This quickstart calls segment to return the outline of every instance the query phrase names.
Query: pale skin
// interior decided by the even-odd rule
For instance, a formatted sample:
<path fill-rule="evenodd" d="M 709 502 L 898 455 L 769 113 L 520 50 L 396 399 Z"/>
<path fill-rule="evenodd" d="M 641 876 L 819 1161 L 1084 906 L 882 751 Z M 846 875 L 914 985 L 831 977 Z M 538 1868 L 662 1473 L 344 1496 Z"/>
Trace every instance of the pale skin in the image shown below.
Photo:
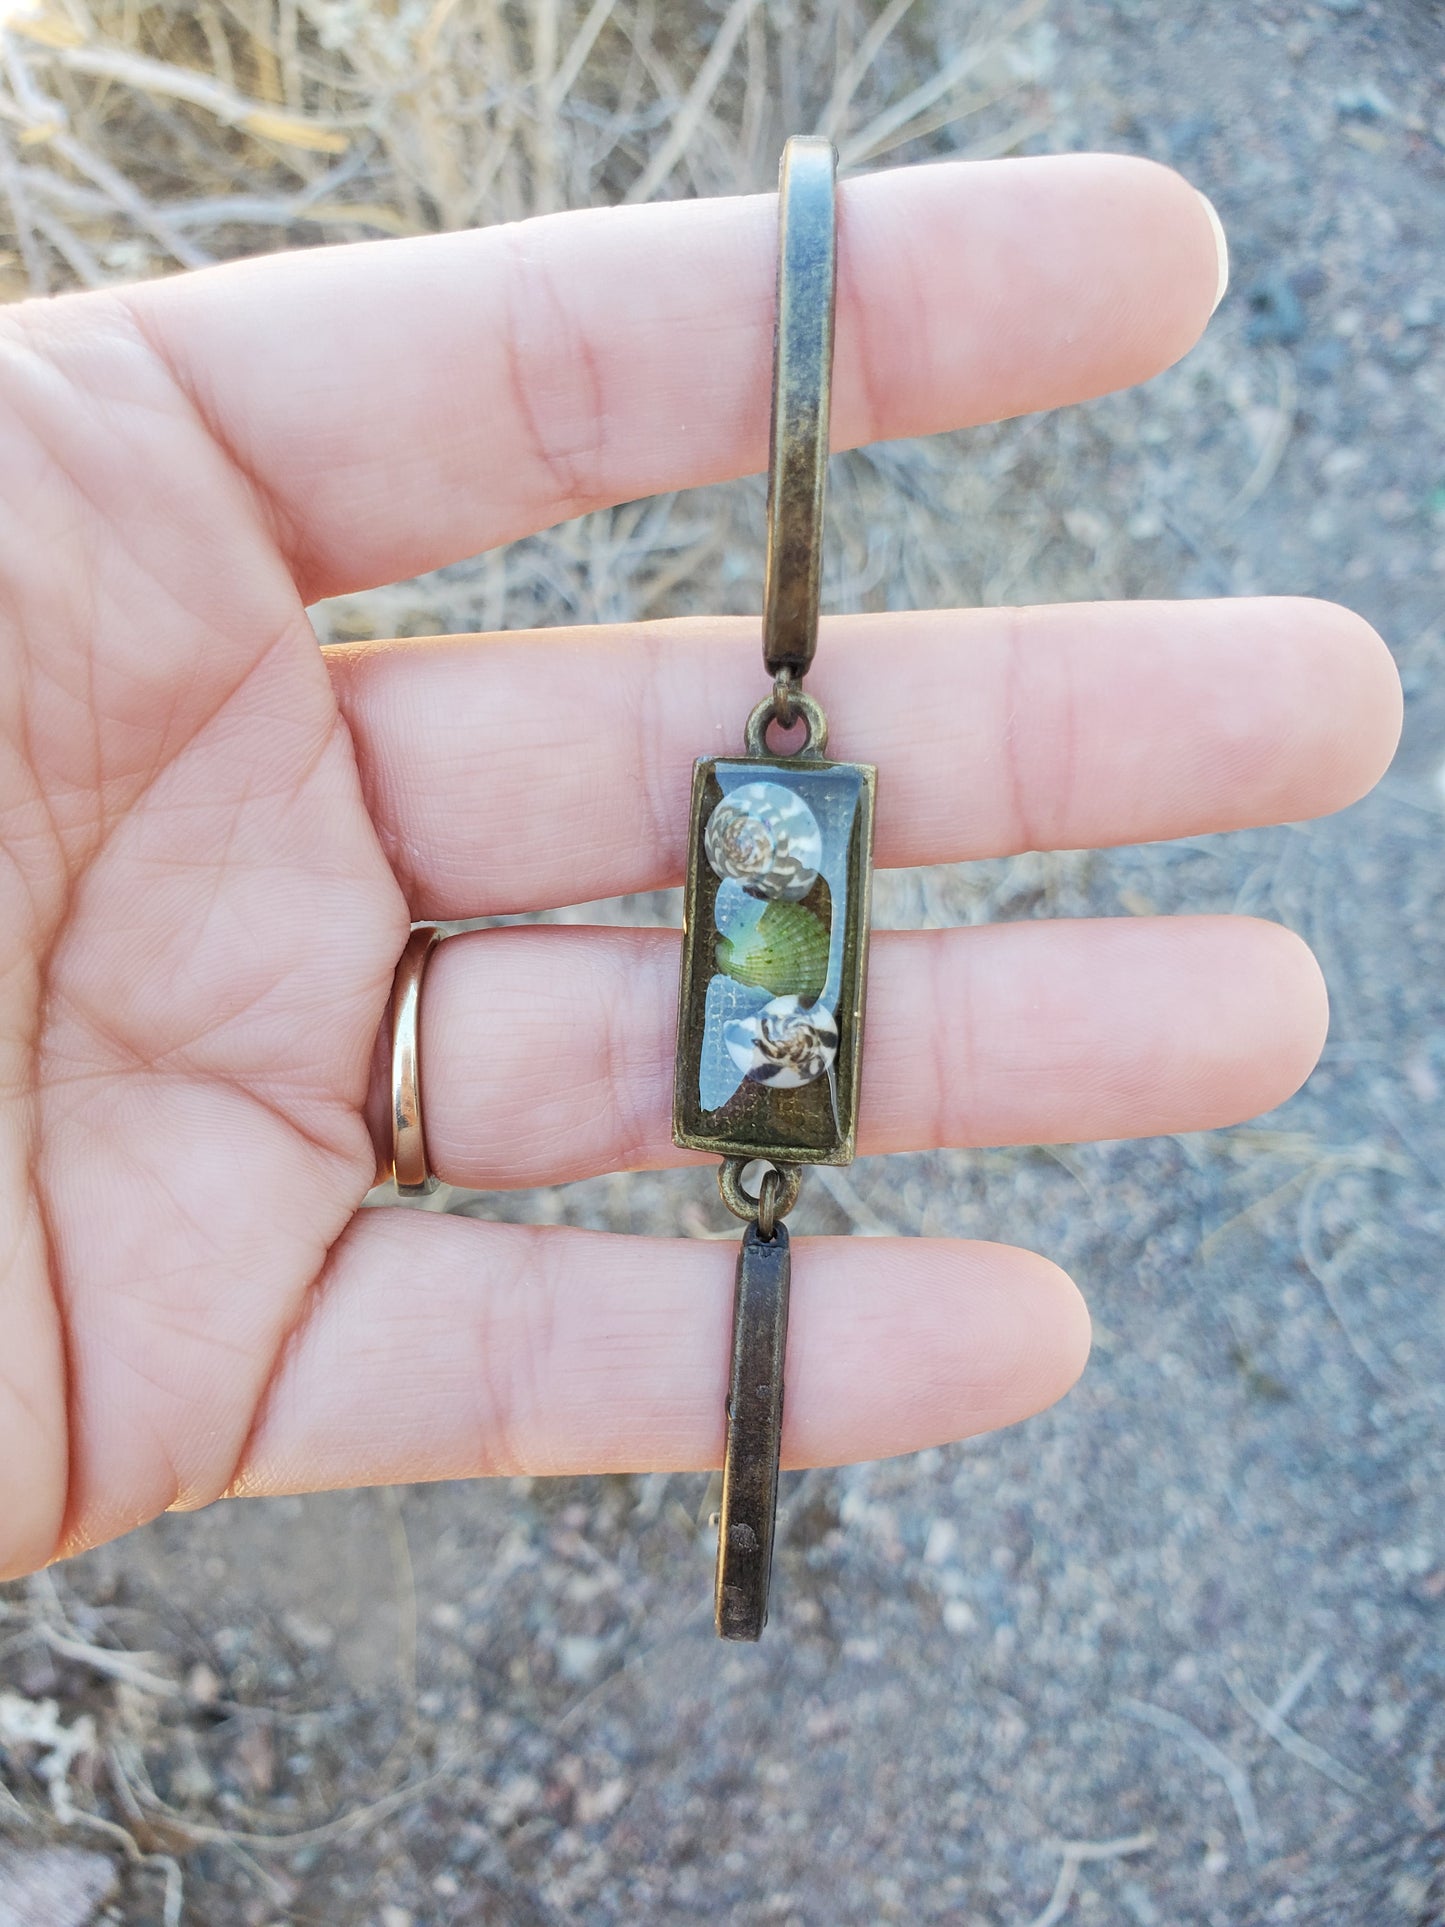
<path fill-rule="evenodd" d="M 318 650 L 305 605 L 452 561 L 593 507 L 763 466 L 776 203 L 760 198 L 553 217 L 520 227 L 293 255 L 7 310 L 0 326 L 0 1574 L 12 1575 L 218 1496 L 510 1472 L 711 1467 L 720 1461 L 733 1245 L 504 1226 L 360 1205 L 382 1158 L 378 1036 L 409 921 L 546 907 L 679 882 L 692 758 L 732 750 L 762 681 L 756 623 L 735 619 Z M 1400 723 L 1399 685 L 1380 638 L 1350 611 L 1305 598 L 871 616 L 826 622 L 814 679 L 837 753 L 879 765 L 878 861 L 902 865 L 1143 840 L 1306 818 L 1354 801 L 1387 766 Z M 1316 1061 L 1327 1023 L 1320 972 L 1295 936 L 1249 918 L 1174 917 L 878 936 L 874 951 L 861 1150 L 1133 1136 L 1225 1126 L 1283 1101 Z M 1212 312 L 1220 266 L 1207 210 L 1179 177 L 1143 161 L 1085 156 L 917 169 L 843 185 L 834 445 L 941 430 L 1072 402 L 1149 377 L 1189 350 Z M 676 935 L 566 926 L 481 932 L 444 945 L 426 979 L 422 1041 L 431 1160 L 452 1181 L 501 1189 L 674 1162 L 668 1103 Z M 1073 1283 L 1041 1255 L 966 1241 L 802 1239 L 796 1248 L 784 1459 L 795 1466 L 899 1453 L 1019 1420 L 1061 1396 L 1085 1363 L 1088 1317 Z"/>

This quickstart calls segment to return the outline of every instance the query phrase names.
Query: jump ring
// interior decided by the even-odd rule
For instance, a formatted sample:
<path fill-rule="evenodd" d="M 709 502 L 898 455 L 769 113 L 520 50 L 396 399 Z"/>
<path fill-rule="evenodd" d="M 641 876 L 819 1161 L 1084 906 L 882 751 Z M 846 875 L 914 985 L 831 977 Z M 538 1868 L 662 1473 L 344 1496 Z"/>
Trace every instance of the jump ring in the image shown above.
<path fill-rule="evenodd" d="M 393 1177 L 397 1193 L 404 1197 L 426 1196 L 436 1189 L 438 1181 L 428 1167 L 423 1125 L 418 1041 L 420 992 L 426 964 L 442 933 L 433 925 L 420 925 L 413 929 L 397 966 L 393 983 L 391 1074 Z"/>
<path fill-rule="evenodd" d="M 828 723 L 822 707 L 800 688 L 793 687 L 791 701 L 795 711 L 794 721 L 802 719 L 806 732 L 803 744 L 787 760 L 819 760 L 825 755 L 828 739 Z M 750 756 L 767 758 L 773 755 L 766 740 L 768 730 L 777 718 L 774 695 L 769 694 L 749 714 L 744 733 L 746 753 Z"/>
<path fill-rule="evenodd" d="M 757 1204 L 757 1225 L 759 1237 L 766 1242 L 771 1241 L 778 1221 L 778 1206 L 781 1200 L 784 1186 L 783 1175 L 778 1168 L 772 1167 L 764 1174 L 759 1188 Z"/>
<path fill-rule="evenodd" d="M 802 1172 L 797 1165 L 769 1165 L 758 1196 L 750 1195 L 742 1186 L 742 1171 L 755 1160 L 751 1158 L 733 1157 L 722 1160 L 718 1175 L 718 1184 L 723 1203 L 734 1215 L 743 1220 L 758 1223 L 761 1237 L 770 1237 L 773 1225 L 791 1212 L 801 1192 Z M 766 1231 L 762 1230 L 761 1214 L 763 1209 L 770 1209 L 770 1224 Z M 766 1188 L 771 1201 L 770 1207 L 763 1204 L 763 1193 Z M 777 1190 L 767 1189 L 772 1178 L 777 1180 Z"/>

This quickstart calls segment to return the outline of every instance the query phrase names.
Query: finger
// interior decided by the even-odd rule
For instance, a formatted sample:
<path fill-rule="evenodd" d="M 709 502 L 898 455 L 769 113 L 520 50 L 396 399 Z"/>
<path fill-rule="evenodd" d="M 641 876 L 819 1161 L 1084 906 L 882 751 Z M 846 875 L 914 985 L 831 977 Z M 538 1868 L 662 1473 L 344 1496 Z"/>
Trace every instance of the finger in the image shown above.
<path fill-rule="evenodd" d="M 879 765 L 878 862 L 918 864 L 1044 848 L 1099 846 L 1304 818 L 1340 808 L 1362 794 L 1388 765 L 1400 727 L 1400 685 L 1388 651 L 1364 619 L 1340 607 L 1300 597 L 1209 602 L 1089 604 L 836 618 L 826 623 L 812 686 L 831 717 L 829 754 Z M 741 750 L 741 724 L 764 686 L 755 620 L 707 620 L 504 637 L 452 638 L 328 649 L 325 656 L 358 752 L 370 810 L 417 919 L 521 911 L 676 883 L 682 876 L 693 758 Z"/>
<path fill-rule="evenodd" d="M 232 1487 L 240 1495 L 495 1474 L 698 1469 L 721 1464 L 735 1251 L 734 1241 L 673 1241 L 489 1224 L 431 1213 L 363 1211 L 333 1252 L 309 1313 L 283 1359 Z M 1014 1422 L 1054 1402 L 1074 1383 L 1088 1353 L 1088 1315 L 1071 1280 L 1045 1259 L 1017 1249 L 956 1241 L 805 1239 L 795 1243 L 782 1451 L 791 1466 L 895 1455 Z"/>
<path fill-rule="evenodd" d="M 859 1145 L 864 1154 L 936 1147 L 1109 1139 L 1217 1127 L 1274 1107 L 1302 1083 L 1323 1045 L 1328 1011 L 1320 973 L 1305 945 L 1282 927 L 1242 917 L 1185 917 L 1021 924 L 875 937 L 870 976 Z M 420 1034 L 428 1156 L 436 1172 L 452 1182 L 488 1188 L 549 1184 L 605 1171 L 693 1162 L 671 1144 L 672 1073 L 679 948 L 674 932 L 517 926 L 450 938 L 433 956 L 425 979 Z M 370 1106 L 381 1166 L 390 1159 L 388 1086 L 379 1061 Z"/>
<path fill-rule="evenodd" d="M 307 599 L 411 575 L 600 505 L 758 470 L 765 463 L 776 246 L 775 196 L 579 212 L 477 231 L 275 255 L 144 285 L 120 296 L 267 504 Z M 840 190 L 834 445 L 924 433 L 1051 407 L 1146 379 L 1181 356 L 1202 332 L 1218 290 L 1221 261 L 1207 204 L 1175 173 L 1138 158 L 1086 155 L 922 167 L 848 180 Z"/>

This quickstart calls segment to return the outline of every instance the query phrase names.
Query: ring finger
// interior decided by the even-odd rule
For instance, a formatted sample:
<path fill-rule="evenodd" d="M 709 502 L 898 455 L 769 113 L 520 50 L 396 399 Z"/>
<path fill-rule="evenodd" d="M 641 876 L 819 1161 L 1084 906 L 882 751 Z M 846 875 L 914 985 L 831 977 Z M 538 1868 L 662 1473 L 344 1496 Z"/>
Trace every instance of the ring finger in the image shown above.
<path fill-rule="evenodd" d="M 865 1153 L 947 1146 L 1113 1138 L 1219 1126 L 1274 1106 L 1303 1081 L 1323 1041 L 1327 1010 L 1320 974 L 1305 946 L 1287 930 L 1246 917 L 1070 921 L 879 936 L 873 959 L 860 1149 Z M 421 1009 L 427 1141 L 432 1168 L 451 1182 L 491 1188 L 549 1184 L 607 1171 L 695 1161 L 671 1145 L 671 1068 L 678 957 L 677 937 L 669 931 L 517 927 L 453 937 L 431 959 Z M 390 1162 L 388 1084 L 378 1061 L 370 1108 L 380 1169 Z"/>
<path fill-rule="evenodd" d="M 883 866 L 952 861 L 1024 850 L 1128 843 L 1310 817 L 1343 807 L 1375 782 L 1392 753 L 1401 718 L 1398 678 L 1379 636 L 1350 610 L 1300 597 L 1090 605 L 836 617 L 826 625 L 812 687 L 830 715 L 830 753 L 879 765 L 878 863 Z M 470 917 L 545 908 L 673 884 L 682 877 L 692 759 L 739 748 L 742 722 L 765 687 L 755 619 L 711 620 L 335 647 L 326 651 L 334 687 L 356 747 L 369 809 L 417 919 Z"/>

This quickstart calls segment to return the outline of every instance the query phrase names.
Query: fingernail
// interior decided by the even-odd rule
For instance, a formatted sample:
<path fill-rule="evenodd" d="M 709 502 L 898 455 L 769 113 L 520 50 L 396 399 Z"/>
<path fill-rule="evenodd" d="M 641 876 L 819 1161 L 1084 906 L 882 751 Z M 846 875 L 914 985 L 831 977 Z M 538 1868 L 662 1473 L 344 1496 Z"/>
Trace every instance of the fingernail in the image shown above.
<path fill-rule="evenodd" d="M 1227 289 L 1229 281 L 1229 264 L 1228 245 L 1223 227 L 1214 205 L 1202 191 L 1196 189 L 1210 222 L 1216 244 L 1218 268 L 1218 283 L 1211 314 L 1217 309 Z"/>

